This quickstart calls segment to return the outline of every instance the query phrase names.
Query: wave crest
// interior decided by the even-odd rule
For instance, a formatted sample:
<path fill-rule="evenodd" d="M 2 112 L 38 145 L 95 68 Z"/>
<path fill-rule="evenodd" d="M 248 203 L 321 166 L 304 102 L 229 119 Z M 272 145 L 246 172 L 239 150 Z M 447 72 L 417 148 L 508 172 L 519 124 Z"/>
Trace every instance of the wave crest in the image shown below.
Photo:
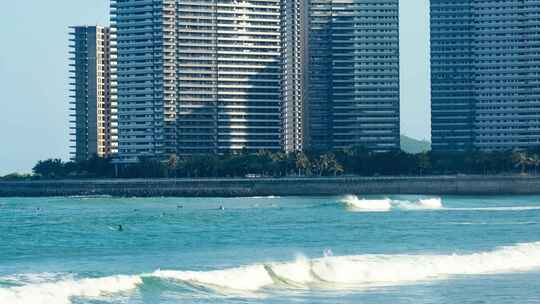
<path fill-rule="evenodd" d="M 398 285 L 459 275 L 476 275 L 522 271 L 527 271 L 540 268 L 540 242 L 499 248 L 493 251 L 462 255 L 364 255 L 358 256 L 326 257 L 317 259 L 297 258 L 294 262 L 261 264 L 208 272 L 159 271 L 151 275 L 164 278 L 177 280 L 197 285 L 203 285 L 207 287 L 252 292 L 267 288 L 303 288 L 356 289 L 377 286 Z"/>
<path fill-rule="evenodd" d="M 388 212 L 393 209 L 408 210 L 436 210 L 444 208 L 441 198 L 435 198 L 421 199 L 414 201 L 403 201 L 387 199 L 382 199 L 378 200 L 374 199 L 361 199 L 354 195 L 347 195 L 339 201 L 344 204 L 345 204 L 350 211 L 359 212 Z"/>
<path fill-rule="evenodd" d="M 141 276 L 112 276 L 103 278 L 61 281 L 53 283 L 30 284 L 24 286 L 0 289 L 0 303 L 19 304 L 70 304 L 71 297 L 97 297 L 109 293 L 114 293 L 133 289 L 143 282 Z"/>
<path fill-rule="evenodd" d="M 341 199 L 341 203 L 345 204 L 349 210 L 353 211 L 362 212 L 386 212 L 391 210 L 392 206 L 390 199 L 385 199 L 377 200 L 373 199 L 369 200 L 365 199 L 360 199 L 356 196 L 352 195 L 348 195 Z"/>
<path fill-rule="evenodd" d="M 383 255 L 331 256 L 315 259 L 300 257 L 290 262 L 258 264 L 221 270 L 207 271 L 193 271 L 159 270 L 153 273 L 134 276 L 115 276 L 95 279 L 67 280 L 54 283 L 32 284 L 23 286 L 0 289 L 0 303 L 19 304 L 69 304 L 72 297 L 94 297 L 134 289 L 143 283 L 143 278 L 151 278 L 168 279 L 192 286 L 206 288 L 221 294 L 232 295 L 259 296 L 264 289 L 304 289 L 360 290 L 365 288 L 383 286 L 396 286 L 420 281 L 437 280 L 460 275 L 476 275 L 530 271 L 540 269 L 540 242 L 503 247 L 490 251 L 459 255 L 455 254 L 443 255 Z"/>
<path fill-rule="evenodd" d="M 435 210 L 444 209 L 443 203 L 441 198 L 431 198 L 427 199 L 421 199 L 412 202 L 408 201 L 394 201 L 393 206 L 399 209 L 404 210 Z"/>
<path fill-rule="evenodd" d="M 159 278 L 176 280 L 196 285 L 204 285 L 213 288 L 222 288 L 236 290 L 255 291 L 265 286 L 271 285 L 273 282 L 266 272 L 264 265 L 254 265 L 243 267 L 233 268 L 225 270 L 220 270 L 204 272 L 190 271 L 158 270 L 151 275 Z"/>

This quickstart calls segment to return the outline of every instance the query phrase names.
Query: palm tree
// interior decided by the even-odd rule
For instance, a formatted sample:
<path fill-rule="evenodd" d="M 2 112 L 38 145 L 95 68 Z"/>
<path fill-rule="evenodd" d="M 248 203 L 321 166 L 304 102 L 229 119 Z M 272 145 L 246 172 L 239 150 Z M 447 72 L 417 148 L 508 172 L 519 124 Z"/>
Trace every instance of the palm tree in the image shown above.
<path fill-rule="evenodd" d="M 324 175 L 327 171 L 330 165 L 330 159 L 328 155 L 329 154 L 324 154 L 320 156 L 317 162 L 318 175 L 320 176 Z"/>
<path fill-rule="evenodd" d="M 334 154 L 330 154 L 328 160 L 328 171 L 331 173 L 335 176 L 344 172 L 344 168 L 337 160 Z"/>
<path fill-rule="evenodd" d="M 166 163 L 169 177 L 171 175 L 171 171 L 173 174 L 175 178 L 177 175 L 176 171 L 178 167 L 178 158 L 176 154 L 171 154 L 168 159 Z"/>
<path fill-rule="evenodd" d="M 540 164 L 540 156 L 538 154 L 534 154 L 529 158 L 530 164 L 532 164 L 534 167 L 534 174 L 537 175 L 538 171 L 538 167 Z"/>
<path fill-rule="evenodd" d="M 521 168 L 521 174 L 525 174 L 527 168 L 530 164 L 530 159 L 525 151 L 514 151 L 512 155 L 512 161 L 515 167 L 517 167 Z"/>
<path fill-rule="evenodd" d="M 339 163 L 336 158 L 335 154 L 331 153 L 326 153 L 319 156 L 314 165 L 315 169 L 319 176 L 334 174 L 335 175 L 344 171 L 343 167 Z"/>
<path fill-rule="evenodd" d="M 298 175 L 301 176 L 303 172 L 303 175 L 309 175 L 309 169 L 311 165 L 311 163 L 309 159 L 305 153 L 301 152 L 296 154 L 296 156 L 295 165 L 298 170 Z"/>

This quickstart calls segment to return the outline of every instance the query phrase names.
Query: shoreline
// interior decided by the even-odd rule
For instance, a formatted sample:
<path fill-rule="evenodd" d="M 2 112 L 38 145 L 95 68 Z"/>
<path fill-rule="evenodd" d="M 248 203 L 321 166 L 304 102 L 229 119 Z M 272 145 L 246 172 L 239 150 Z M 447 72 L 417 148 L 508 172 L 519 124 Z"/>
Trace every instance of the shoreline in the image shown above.
<path fill-rule="evenodd" d="M 435 176 L 413 177 L 346 177 L 324 178 L 268 178 L 246 179 L 241 178 L 199 179 L 105 179 L 71 180 L 15 181 L 0 181 L 0 197 L 51 197 L 84 196 L 141 197 L 242 197 L 265 196 L 329 196 L 350 194 L 361 195 L 382 194 L 386 195 L 411 194 L 438 195 L 529 195 L 540 194 L 540 176 Z"/>

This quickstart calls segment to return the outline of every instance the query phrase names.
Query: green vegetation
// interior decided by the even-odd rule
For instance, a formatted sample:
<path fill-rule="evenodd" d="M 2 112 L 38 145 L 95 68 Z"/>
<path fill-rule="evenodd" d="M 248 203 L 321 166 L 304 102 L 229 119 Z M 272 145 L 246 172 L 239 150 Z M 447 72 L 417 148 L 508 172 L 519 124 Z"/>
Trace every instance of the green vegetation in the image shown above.
<path fill-rule="evenodd" d="M 415 154 L 427 152 L 431 150 L 431 142 L 430 142 L 426 140 L 419 140 L 409 137 L 405 135 L 401 135 L 400 141 L 401 143 L 401 149 L 405 152 L 413 154 Z"/>
<path fill-rule="evenodd" d="M 35 179 L 36 177 L 35 175 L 29 174 L 12 173 L 1 177 L 0 176 L 0 180 L 9 181 L 21 181 Z"/>
<path fill-rule="evenodd" d="M 83 162 L 64 162 L 58 159 L 41 160 L 34 166 L 34 175 L 22 175 L 12 174 L 1 178 L 5 180 L 52 179 L 79 178 L 175 178 L 230 177 L 272 177 L 303 176 L 310 177 L 351 175 L 360 176 L 408 176 L 466 174 L 536 174 L 540 165 L 540 151 L 488 152 L 473 151 L 458 153 L 441 153 L 427 152 L 412 154 L 401 151 L 382 153 L 371 152 L 362 147 L 353 147 L 348 149 L 329 152 L 315 152 L 286 154 L 263 151 L 253 154 L 201 155 L 185 157 L 173 155 L 165 160 L 142 158 L 136 163 L 115 166 L 111 159 L 93 158 Z"/>

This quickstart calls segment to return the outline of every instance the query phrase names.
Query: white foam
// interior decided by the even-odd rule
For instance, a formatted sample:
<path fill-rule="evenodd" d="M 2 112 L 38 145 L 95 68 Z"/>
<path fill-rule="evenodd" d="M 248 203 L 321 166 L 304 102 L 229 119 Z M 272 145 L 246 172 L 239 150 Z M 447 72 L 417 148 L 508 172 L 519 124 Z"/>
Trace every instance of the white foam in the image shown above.
<path fill-rule="evenodd" d="M 266 271 L 264 265 L 255 265 L 251 266 L 241 267 L 229 269 L 205 272 L 187 271 L 174 271 L 158 270 L 151 275 L 156 277 L 181 281 L 189 283 L 205 285 L 212 287 L 218 287 L 236 290 L 254 291 L 260 289 L 273 283 L 271 278 Z"/>
<path fill-rule="evenodd" d="M 278 196 L 271 195 L 269 196 L 256 196 L 250 197 L 253 199 L 278 199 L 282 197 Z"/>
<path fill-rule="evenodd" d="M 342 198 L 340 202 L 346 205 L 350 211 L 361 212 L 387 212 L 393 209 L 408 210 L 434 210 L 443 209 L 442 198 L 436 198 L 420 199 L 412 202 L 410 201 L 404 201 L 385 199 L 378 200 L 372 199 L 361 199 L 353 195 L 348 195 Z"/>
<path fill-rule="evenodd" d="M 140 276 L 112 276 L 103 278 L 75 280 L 68 280 L 51 283 L 32 284 L 16 287 L 0 289 L 0 303 L 19 304 L 71 304 L 71 297 L 97 297 L 106 294 L 119 292 L 133 289 L 143 282 Z"/>
<path fill-rule="evenodd" d="M 458 275 L 475 275 L 533 270 L 540 268 L 540 243 L 531 243 L 502 248 L 494 251 L 463 255 L 371 255 L 315 260 L 312 267 L 314 273 L 325 281 L 330 282 L 360 286 L 385 285 L 397 285 L 420 281 L 445 278 Z"/>
<path fill-rule="evenodd" d="M 499 248 L 495 250 L 470 254 L 426 255 L 366 255 L 334 257 L 330 255 L 316 259 L 300 257 L 290 262 L 259 264 L 214 271 L 189 271 L 159 270 L 153 273 L 136 276 L 115 276 L 95 279 L 67 280 L 52 283 L 30 284 L 18 287 L 0 288 L 0 303 L 19 304 L 70 304 L 73 297 L 96 297 L 133 289 L 142 283 L 142 277 L 154 277 L 175 280 L 189 284 L 203 286 L 227 294 L 246 294 L 255 295 L 265 288 L 280 289 L 339 289 L 358 290 L 370 287 L 409 284 L 420 281 L 439 280 L 454 276 L 506 273 L 540 270 L 540 241 Z"/>
<path fill-rule="evenodd" d="M 346 205 L 349 211 L 360 212 L 387 212 L 394 209 L 410 211 L 431 210 L 456 211 L 484 211 L 488 212 L 500 211 L 515 212 L 540 210 L 540 206 L 515 206 L 485 207 L 471 207 L 449 208 L 445 207 L 441 198 L 435 198 L 419 199 L 414 201 L 382 199 L 383 200 L 369 199 L 361 199 L 353 195 L 347 195 L 339 201 Z"/>
<path fill-rule="evenodd" d="M 53 281 L 52 282 L 64 280 L 69 280 L 74 278 L 71 274 L 63 273 L 56 273 L 44 272 L 42 273 L 30 273 L 16 274 L 4 276 L 0 277 L 0 281 L 7 282 L 14 285 L 20 285 L 39 284 Z"/>
<path fill-rule="evenodd" d="M 441 198 L 430 198 L 428 199 L 420 199 L 416 201 L 412 202 L 408 201 L 392 201 L 392 206 L 402 210 L 435 210 L 444 209 L 443 204 Z"/>
<path fill-rule="evenodd" d="M 371 199 L 370 200 L 364 199 L 360 199 L 356 196 L 352 195 L 348 195 L 341 199 L 341 203 L 346 205 L 350 211 L 361 212 L 387 212 L 391 210 L 392 206 L 390 199 L 383 199 L 379 200 Z"/>
<path fill-rule="evenodd" d="M 80 199 L 84 200 L 88 199 L 113 198 L 113 196 L 109 195 L 72 195 L 74 196 L 69 196 L 66 198 L 75 199 Z"/>
<path fill-rule="evenodd" d="M 440 198 L 431 198 L 429 199 L 421 199 L 418 201 L 418 205 L 428 209 L 439 209 L 443 208 L 442 199 Z"/>
<path fill-rule="evenodd" d="M 294 262 L 262 264 L 216 271 L 204 272 L 161 271 L 152 274 L 158 277 L 178 280 L 207 286 L 211 288 L 222 288 L 254 292 L 266 288 L 302 288 L 359 289 L 367 287 L 408 284 L 419 281 L 435 280 L 460 275 L 475 275 L 518 272 L 540 269 L 540 242 L 499 248 L 493 251 L 462 255 L 453 254 L 447 255 L 367 255 L 334 257 L 330 256 L 318 259 L 297 258 Z"/>
<path fill-rule="evenodd" d="M 460 208 L 447 208 L 444 210 L 453 211 L 515 211 L 525 211 L 540 210 L 540 206 L 517 206 L 513 207 L 482 207 Z"/>

